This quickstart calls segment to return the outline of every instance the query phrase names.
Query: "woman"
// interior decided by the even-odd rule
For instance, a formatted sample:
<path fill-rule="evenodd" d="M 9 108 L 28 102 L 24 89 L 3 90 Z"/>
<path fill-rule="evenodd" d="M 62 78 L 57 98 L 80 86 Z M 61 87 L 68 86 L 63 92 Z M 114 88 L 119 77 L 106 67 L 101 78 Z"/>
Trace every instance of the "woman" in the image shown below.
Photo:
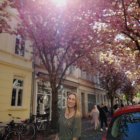
<path fill-rule="evenodd" d="M 78 140 L 80 138 L 81 134 L 81 117 L 79 101 L 77 95 L 75 93 L 71 93 L 68 95 L 67 102 L 67 106 L 65 110 L 64 110 L 60 113 L 59 122 L 59 131 L 56 137 L 56 140 Z"/>
<path fill-rule="evenodd" d="M 97 130 L 99 126 L 99 111 L 96 105 L 94 105 L 92 110 L 90 114 L 90 115 L 92 119 L 91 118 L 91 123 L 94 124 L 94 130 Z"/>

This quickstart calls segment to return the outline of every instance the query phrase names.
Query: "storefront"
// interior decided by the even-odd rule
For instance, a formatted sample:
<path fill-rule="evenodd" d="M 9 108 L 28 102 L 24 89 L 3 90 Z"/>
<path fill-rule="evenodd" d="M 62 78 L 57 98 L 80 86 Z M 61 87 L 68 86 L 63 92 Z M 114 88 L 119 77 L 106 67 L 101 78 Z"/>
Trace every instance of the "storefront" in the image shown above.
<path fill-rule="evenodd" d="M 51 110 L 52 94 L 51 89 L 48 82 L 41 80 L 37 80 L 36 83 L 36 94 L 34 95 L 35 97 L 34 108 L 33 115 L 34 113 L 37 117 L 41 117 L 51 120 Z"/>

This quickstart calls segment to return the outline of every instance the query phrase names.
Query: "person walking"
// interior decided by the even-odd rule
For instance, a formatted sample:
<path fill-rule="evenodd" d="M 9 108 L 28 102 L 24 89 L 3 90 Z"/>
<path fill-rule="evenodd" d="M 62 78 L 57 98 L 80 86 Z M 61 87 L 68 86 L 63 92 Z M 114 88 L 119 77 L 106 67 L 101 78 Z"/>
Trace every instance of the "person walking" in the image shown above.
<path fill-rule="evenodd" d="M 98 105 L 99 109 L 100 118 L 101 126 L 100 131 L 103 131 L 103 126 L 105 123 L 105 129 L 107 130 L 108 127 L 107 122 L 107 112 L 108 114 L 107 110 L 106 105 L 105 107 L 102 103 L 101 107 L 99 106 Z"/>
<path fill-rule="evenodd" d="M 91 124 L 95 125 L 94 126 L 94 130 L 97 130 L 99 126 L 99 111 L 96 105 L 94 105 L 93 108 L 90 113 L 91 119 Z"/>
<path fill-rule="evenodd" d="M 79 100 L 76 94 L 74 93 L 70 93 L 67 98 L 67 105 L 66 109 L 62 110 L 60 114 L 59 121 L 59 128 L 58 133 L 55 138 L 55 140 L 78 140 L 81 136 L 81 118 L 80 105 Z"/>

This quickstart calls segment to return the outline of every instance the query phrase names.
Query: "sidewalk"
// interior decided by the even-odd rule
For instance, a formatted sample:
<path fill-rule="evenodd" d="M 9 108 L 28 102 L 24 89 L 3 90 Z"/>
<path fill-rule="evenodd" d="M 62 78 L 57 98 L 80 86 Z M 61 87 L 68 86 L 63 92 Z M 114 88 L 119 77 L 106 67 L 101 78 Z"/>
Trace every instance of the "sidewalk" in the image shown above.
<path fill-rule="evenodd" d="M 82 121 L 82 133 L 81 140 L 101 140 L 102 136 L 103 135 L 105 131 L 103 132 L 101 132 L 98 130 L 95 131 L 93 128 L 93 127 L 90 122 L 90 120 L 84 119 Z M 54 140 L 54 136 L 56 135 L 52 134 L 48 136 L 45 135 L 47 134 L 38 134 L 37 138 L 34 140 Z"/>

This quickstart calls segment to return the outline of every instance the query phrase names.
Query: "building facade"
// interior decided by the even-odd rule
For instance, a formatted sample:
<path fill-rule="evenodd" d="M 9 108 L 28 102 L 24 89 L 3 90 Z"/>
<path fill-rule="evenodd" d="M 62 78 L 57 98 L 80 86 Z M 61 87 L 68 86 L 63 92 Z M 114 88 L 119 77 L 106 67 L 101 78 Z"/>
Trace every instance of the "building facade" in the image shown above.
<path fill-rule="evenodd" d="M 37 115 L 38 114 L 43 115 L 47 113 L 49 114 L 49 119 L 51 120 L 52 105 L 51 104 L 52 98 L 52 94 L 49 82 L 47 76 L 46 70 L 40 67 L 37 67 L 37 65 L 33 65 L 32 52 L 32 47 L 30 41 L 24 39 L 22 36 L 18 35 L 0 34 L 0 43 L 1 41 L 0 50 L 0 115 L 0 121 L 7 121 L 9 118 L 8 114 L 13 114 L 13 115 L 22 119 L 29 118 L 31 114 Z M 91 109 L 94 104 L 108 103 L 106 96 L 105 91 L 98 86 L 100 84 L 98 76 L 92 76 L 85 72 L 73 66 L 71 66 L 67 72 L 64 80 L 59 91 L 59 95 L 58 96 L 59 100 L 58 102 L 59 108 L 65 108 L 67 103 L 67 94 L 72 91 L 79 95 L 80 100 L 82 115 L 85 116 Z"/>
<path fill-rule="evenodd" d="M 46 71 L 42 68 L 36 67 L 32 58 L 32 46 L 30 41 L 25 40 L 24 36 L 20 35 L 14 36 L 16 35 L 11 35 L 4 33 L 0 33 L 0 115 L 0 121 L 5 121 L 9 120 L 8 114 L 13 114 L 13 115 L 22 119 L 29 118 L 31 114 L 37 115 L 38 114 L 43 115 L 47 113 L 49 114 L 49 119 L 51 120 L 52 105 L 51 104 L 52 98 L 52 94 Z M 71 66 L 67 72 L 64 80 L 59 91 L 59 95 L 58 96 L 59 100 L 58 102 L 59 108 L 65 108 L 66 106 L 67 96 L 70 91 L 74 91 L 79 96 L 81 104 L 81 110 L 84 117 L 91 109 L 94 104 L 99 104 L 107 102 L 105 91 L 98 86 L 99 84 L 98 76 L 92 76 L 81 70 Z"/>
<path fill-rule="evenodd" d="M 32 63 L 31 59 L 32 53 L 32 49 L 30 45 L 30 42 L 26 40 L 26 42 L 23 36 L 17 35 L 17 36 L 4 33 L 1 33 L 0 36 L 0 115 L 0 121 L 5 121 L 3 122 L 10 120 L 8 114 L 11 114 L 16 117 L 20 117 L 22 119 L 29 118 L 30 114 L 31 97 L 32 79 Z"/>
<path fill-rule="evenodd" d="M 29 118 L 31 114 L 37 115 L 38 114 L 43 115 L 47 113 L 49 114 L 49 119 L 51 120 L 52 105 L 51 104 L 52 98 L 52 94 L 46 71 L 40 67 L 36 67 L 32 58 L 33 56 L 33 50 L 30 40 L 25 40 L 24 36 L 20 35 L 12 35 L 4 33 L 0 33 L 0 115 L 0 121 L 7 121 L 9 118 L 8 114 L 13 114 L 13 115 L 22 119 Z M 85 116 L 91 109 L 94 104 L 99 104 L 107 102 L 105 91 L 101 89 L 98 85 L 99 85 L 99 81 L 98 76 L 92 76 L 81 70 L 72 66 L 71 66 L 67 72 L 60 89 L 58 97 L 59 99 L 58 104 L 59 108 L 65 108 L 66 106 L 67 96 L 70 91 L 74 91 L 80 97 L 82 115 Z"/>
<path fill-rule="evenodd" d="M 79 69 L 72 66 L 71 66 L 67 72 L 64 80 L 63 80 L 62 84 L 58 93 L 58 108 L 65 108 L 67 103 L 67 95 L 72 91 L 76 93 L 79 97 L 80 99 L 82 115 L 83 117 L 87 115 L 88 112 L 90 112 L 94 104 L 99 105 L 103 103 L 109 104 L 108 103 L 108 102 L 106 94 L 104 90 L 98 86 L 99 84 L 99 80 L 98 76 L 90 76 L 86 73 L 82 71 Z M 49 112 L 49 118 L 51 121 L 52 104 L 51 106 L 52 96 L 50 85 L 49 82 L 47 78 L 47 74 L 45 70 L 44 70 L 39 67 L 35 67 L 35 74 L 34 85 L 35 83 L 34 92 L 34 96 L 33 109 L 32 113 L 35 115 L 44 115 Z M 41 101 L 43 97 L 43 100 L 40 104 L 40 99 Z M 45 111 L 47 110 L 48 112 Z"/>

